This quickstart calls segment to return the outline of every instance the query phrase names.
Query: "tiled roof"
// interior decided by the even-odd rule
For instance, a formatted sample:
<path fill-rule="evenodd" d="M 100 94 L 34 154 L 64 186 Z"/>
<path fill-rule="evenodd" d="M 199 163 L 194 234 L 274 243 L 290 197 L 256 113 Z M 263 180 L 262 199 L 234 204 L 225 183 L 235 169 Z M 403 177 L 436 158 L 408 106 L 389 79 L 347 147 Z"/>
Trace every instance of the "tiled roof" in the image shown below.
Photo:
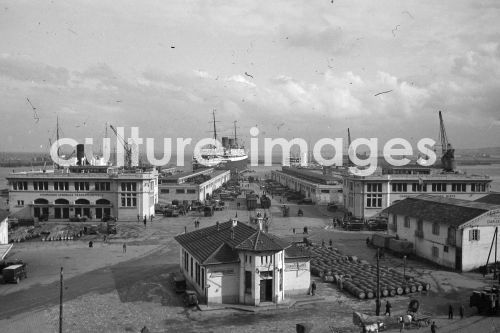
<path fill-rule="evenodd" d="M 267 234 L 244 223 L 238 222 L 236 226 L 232 228 L 232 221 L 228 221 L 223 223 L 176 236 L 175 240 L 202 264 L 210 264 L 226 262 L 233 262 L 238 260 L 237 250 L 254 251 L 280 251 L 289 246 L 288 243 L 273 235 Z"/>
<path fill-rule="evenodd" d="M 236 249 L 240 250 L 261 252 L 266 251 L 280 251 L 284 249 L 290 245 L 279 238 L 273 235 L 265 233 L 259 229 L 255 233 L 236 246 Z"/>
<path fill-rule="evenodd" d="M 0 209 L 0 222 L 4 220 L 9 216 L 9 212 L 5 210 Z"/>
<path fill-rule="evenodd" d="M 285 259 L 302 258 L 309 258 L 315 256 L 313 253 L 306 248 L 302 246 L 291 245 L 291 246 L 285 249 Z"/>
<path fill-rule="evenodd" d="M 427 195 L 419 195 L 419 196 L 402 200 L 385 209 L 384 212 L 400 215 L 413 217 L 427 221 L 454 226 L 458 226 L 490 210 L 496 209 L 500 209 L 500 205 L 494 205 L 475 201 L 471 201 Z"/>
<path fill-rule="evenodd" d="M 500 205 L 500 193 L 491 193 L 484 196 L 479 199 L 475 200 L 475 202 L 479 202 L 491 204 Z"/>

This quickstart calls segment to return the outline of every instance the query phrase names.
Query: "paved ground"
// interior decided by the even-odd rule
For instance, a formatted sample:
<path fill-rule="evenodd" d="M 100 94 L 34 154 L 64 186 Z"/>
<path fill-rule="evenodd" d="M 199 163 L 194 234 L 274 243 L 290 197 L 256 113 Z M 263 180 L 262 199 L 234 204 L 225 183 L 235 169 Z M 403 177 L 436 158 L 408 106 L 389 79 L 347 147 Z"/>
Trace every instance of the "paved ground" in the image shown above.
<path fill-rule="evenodd" d="M 180 218 L 157 218 L 145 228 L 141 223 L 119 223 L 120 233 L 108 243 L 96 242 L 93 248 L 88 248 L 87 241 L 57 242 L 30 242 L 16 244 L 9 257 L 22 258 L 29 263 L 29 278 L 18 285 L 0 285 L 0 332 L 56 332 L 58 327 L 59 267 L 63 266 L 65 272 L 64 295 L 64 326 L 66 332 L 138 332 L 145 324 L 153 332 L 294 332 L 296 323 L 310 323 L 315 332 L 360 332 L 352 324 L 352 311 L 374 313 L 374 301 L 360 301 L 336 290 L 334 285 L 318 281 L 318 297 L 304 296 L 291 308 L 268 308 L 264 311 L 252 312 L 225 310 L 200 311 L 183 308 L 180 296 L 173 293 L 169 275 L 178 268 L 178 247 L 173 238 L 176 234 L 194 229 L 195 215 Z M 409 259 L 406 271 L 432 284 L 432 291 L 418 296 L 425 311 L 433 313 L 440 332 L 495 332 L 500 323 L 499 319 L 474 316 L 474 311 L 467 306 L 469 292 L 490 282 L 476 274 L 460 274 L 438 270 L 426 263 Z M 280 208 L 280 197 L 274 197 L 272 208 L 266 213 L 272 216 L 272 224 L 269 231 L 284 236 L 296 237 L 300 237 L 304 226 L 308 227 L 310 237 L 317 243 L 331 240 L 341 251 L 374 262 L 374 250 L 365 246 L 365 239 L 371 233 L 334 230 L 330 225 L 332 215 L 324 207 L 302 206 L 304 218 L 296 217 L 297 205 L 291 204 L 290 217 L 282 218 Z M 227 210 L 209 218 L 201 217 L 201 228 L 236 215 L 236 202 L 231 202 Z M 447 307 L 450 302 L 455 305 L 466 304 L 466 319 L 450 321 L 446 319 Z M 404 312 L 408 303 L 408 297 L 391 298 L 394 313 Z M 381 265 L 402 268 L 402 259 L 388 256 Z M 248 220 L 249 212 L 240 210 L 237 217 L 242 221 Z M 127 242 L 127 252 L 123 254 L 122 245 Z M 419 331 L 431 332 L 428 327 Z"/>

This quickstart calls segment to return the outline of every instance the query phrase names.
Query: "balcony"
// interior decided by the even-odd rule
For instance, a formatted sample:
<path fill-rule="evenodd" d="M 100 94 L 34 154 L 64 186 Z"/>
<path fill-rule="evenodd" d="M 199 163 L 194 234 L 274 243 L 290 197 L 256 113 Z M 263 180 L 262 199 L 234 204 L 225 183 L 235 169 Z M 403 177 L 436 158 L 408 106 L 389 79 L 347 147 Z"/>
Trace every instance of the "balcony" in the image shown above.
<path fill-rule="evenodd" d="M 423 230 L 415 230 L 415 236 L 419 238 L 424 238 L 424 235 Z"/>

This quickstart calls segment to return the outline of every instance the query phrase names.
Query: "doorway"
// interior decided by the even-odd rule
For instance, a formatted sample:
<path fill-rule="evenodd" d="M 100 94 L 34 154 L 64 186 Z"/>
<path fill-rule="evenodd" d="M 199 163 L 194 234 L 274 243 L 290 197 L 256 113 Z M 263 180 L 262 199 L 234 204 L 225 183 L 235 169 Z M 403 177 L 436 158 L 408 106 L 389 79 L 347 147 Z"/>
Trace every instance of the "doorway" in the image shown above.
<path fill-rule="evenodd" d="M 59 219 L 62 218 L 62 209 L 59 207 L 55 207 L 54 210 L 54 217 L 55 219 Z"/>
<path fill-rule="evenodd" d="M 461 272 L 462 268 L 462 248 L 456 247 L 455 252 L 455 270 L 459 272 Z"/>
<path fill-rule="evenodd" d="M 260 280 L 260 301 L 263 302 L 272 301 L 272 285 L 273 279 L 262 279 L 264 280 Z"/>

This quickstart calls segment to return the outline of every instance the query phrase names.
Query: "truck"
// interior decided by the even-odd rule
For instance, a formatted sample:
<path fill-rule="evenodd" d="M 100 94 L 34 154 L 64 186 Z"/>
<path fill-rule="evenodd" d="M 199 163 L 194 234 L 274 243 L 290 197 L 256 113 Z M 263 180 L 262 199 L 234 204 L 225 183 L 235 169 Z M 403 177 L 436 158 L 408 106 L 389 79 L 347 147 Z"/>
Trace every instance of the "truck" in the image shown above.
<path fill-rule="evenodd" d="M 19 283 L 21 279 L 23 279 L 27 278 L 26 265 L 25 263 L 20 263 L 22 264 L 11 265 L 7 267 L 2 270 L 3 282 L 6 283 L 14 283 L 18 284 Z"/>

